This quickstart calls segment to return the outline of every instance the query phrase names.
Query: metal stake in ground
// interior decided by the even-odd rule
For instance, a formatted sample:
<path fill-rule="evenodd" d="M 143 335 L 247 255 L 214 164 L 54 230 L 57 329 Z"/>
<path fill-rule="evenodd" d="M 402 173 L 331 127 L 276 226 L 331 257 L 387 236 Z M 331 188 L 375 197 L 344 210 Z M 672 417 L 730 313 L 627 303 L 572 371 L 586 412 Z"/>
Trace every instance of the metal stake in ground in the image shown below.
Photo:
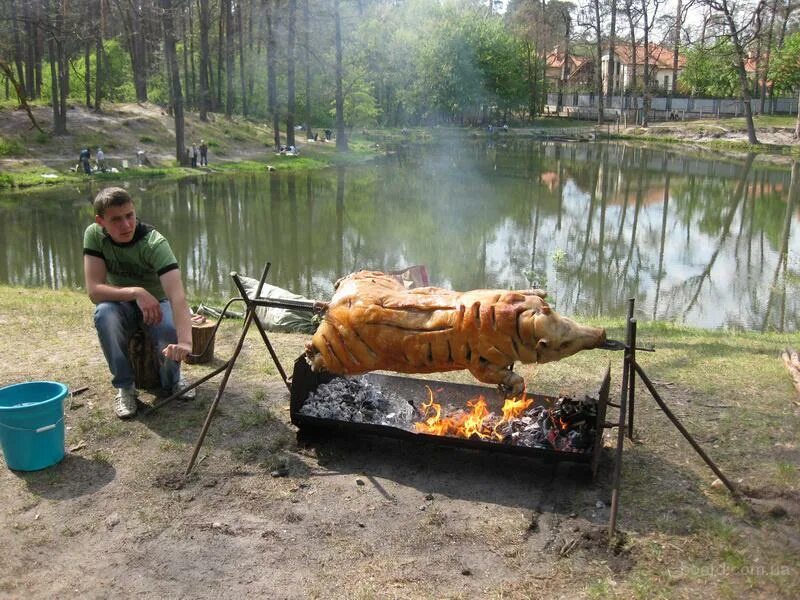
<path fill-rule="evenodd" d="M 609 536 L 612 540 L 616 530 L 616 524 L 619 505 L 620 486 L 623 450 L 626 428 L 627 406 L 629 390 L 628 386 L 633 369 L 631 361 L 632 350 L 636 342 L 636 323 L 635 319 L 629 319 L 627 324 L 626 343 L 624 354 L 623 372 L 620 399 L 616 452 L 612 482 L 612 493 L 609 522 Z"/>

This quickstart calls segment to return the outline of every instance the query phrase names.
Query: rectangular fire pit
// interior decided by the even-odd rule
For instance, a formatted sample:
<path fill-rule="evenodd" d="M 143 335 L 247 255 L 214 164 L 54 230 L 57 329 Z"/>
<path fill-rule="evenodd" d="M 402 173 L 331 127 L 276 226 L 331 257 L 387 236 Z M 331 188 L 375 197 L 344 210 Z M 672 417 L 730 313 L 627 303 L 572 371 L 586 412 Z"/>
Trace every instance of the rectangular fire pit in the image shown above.
<path fill-rule="evenodd" d="M 345 378 L 326 373 L 313 373 L 304 356 L 300 356 L 295 362 L 291 385 L 291 421 L 301 430 L 308 431 L 376 435 L 423 443 L 540 458 L 552 461 L 569 461 L 589 464 L 595 476 L 603 443 L 603 435 L 611 374 L 607 371 L 596 396 L 572 400 L 532 393 L 525 396 L 532 402 L 518 418 L 484 430 L 484 436 L 457 437 L 428 433 L 429 428 L 414 423 L 426 421 L 434 412 L 430 407 L 431 399 L 442 405 L 442 414 L 456 414 L 464 419 L 464 409 L 482 396 L 487 404 L 478 408 L 494 415 L 495 425 L 502 414 L 502 403 L 495 388 L 485 386 L 462 384 L 375 373 Z M 571 419 L 582 424 L 567 423 Z"/>

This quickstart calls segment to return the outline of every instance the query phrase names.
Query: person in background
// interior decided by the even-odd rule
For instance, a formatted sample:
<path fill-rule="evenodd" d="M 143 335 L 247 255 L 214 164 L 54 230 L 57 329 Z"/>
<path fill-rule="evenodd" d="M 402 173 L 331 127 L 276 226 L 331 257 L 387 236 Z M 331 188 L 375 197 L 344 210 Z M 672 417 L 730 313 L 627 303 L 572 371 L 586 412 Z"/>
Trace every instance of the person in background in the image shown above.
<path fill-rule="evenodd" d="M 200 156 L 200 166 L 207 166 L 208 163 L 207 158 L 208 150 L 208 146 L 205 141 L 201 139 L 199 148 Z"/>
<path fill-rule="evenodd" d="M 98 169 L 102 172 L 106 172 L 105 158 L 104 153 L 101 147 L 98 147 L 96 154 L 96 158 Z"/>
<path fill-rule="evenodd" d="M 85 229 L 83 245 L 85 285 L 90 299 L 95 304 L 94 321 L 102 349 L 112 375 L 112 384 L 117 390 L 113 408 L 120 419 L 133 417 L 137 410 L 137 391 L 135 387 L 134 373 L 128 353 L 128 344 L 136 329 L 147 328 L 158 350 L 160 383 L 167 393 L 174 394 L 188 386 L 181 374 L 180 363 L 192 350 L 192 331 L 190 310 L 187 303 L 178 263 L 166 239 L 153 227 L 137 220 L 134 201 L 126 189 L 111 186 L 100 191 L 94 199 L 95 221 Z M 194 389 L 180 396 L 186 400 L 194 398 Z"/>
<path fill-rule="evenodd" d="M 84 171 L 84 173 L 88 175 L 91 174 L 90 157 L 90 151 L 88 147 L 84 147 L 81 151 L 79 155 L 79 161 Z"/>
<path fill-rule="evenodd" d="M 198 148 L 197 146 L 194 142 L 191 147 L 191 167 L 195 169 L 198 165 Z"/>

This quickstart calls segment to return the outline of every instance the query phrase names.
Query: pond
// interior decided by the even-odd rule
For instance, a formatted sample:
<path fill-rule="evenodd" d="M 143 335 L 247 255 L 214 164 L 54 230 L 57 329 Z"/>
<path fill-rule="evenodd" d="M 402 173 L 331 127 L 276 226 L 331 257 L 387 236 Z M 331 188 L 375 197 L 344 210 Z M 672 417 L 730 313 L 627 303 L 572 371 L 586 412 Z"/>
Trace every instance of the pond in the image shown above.
<path fill-rule="evenodd" d="M 637 318 L 667 320 L 700 327 L 797 332 L 800 309 L 800 170 L 763 164 L 752 156 L 739 160 L 702 160 L 673 151 L 617 143 L 520 140 L 502 137 L 496 141 L 448 136 L 432 144 L 403 148 L 372 164 L 298 173 L 278 172 L 200 177 L 173 182 L 135 180 L 123 183 L 134 194 L 140 219 L 157 226 L 170 240 L 183 270 L 191 298 L 213 304 L 232 294 L 231 270 L 258 278 L 267 260 L 273 264 L 267 282 L 315 299 L 329 299 L 336 279 L 357 269 L 392 270 L 424 264 L 432 285 L 461 290 L 480 288 L 547 288 L 552 305 L 562 314 L 624 316 L 627 298 L 636 298 Z M 92 219 L 90 200 L 100 187 L 94 184 L 81 189 L 60 187 L 34 193 L 0 196 L 0 283 L 58 288 L 82 286 L 81 232 Z"/>

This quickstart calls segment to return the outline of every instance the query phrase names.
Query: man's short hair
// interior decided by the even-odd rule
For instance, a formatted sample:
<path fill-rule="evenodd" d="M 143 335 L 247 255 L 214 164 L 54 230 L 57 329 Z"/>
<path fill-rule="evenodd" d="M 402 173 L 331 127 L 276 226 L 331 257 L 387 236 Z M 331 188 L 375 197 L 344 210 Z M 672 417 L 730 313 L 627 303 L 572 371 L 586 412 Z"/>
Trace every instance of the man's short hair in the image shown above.
<path fill-rule="evenodd" d="M 103 217 L 106 209 L 110 207 L 122 206 L 128 203 L 134 203 L 132 198 L 128 191 L 120 187 L 109 187 L 102 190 L 97 194 L 93 202 L 94 210 L 96 216 Z"/>

